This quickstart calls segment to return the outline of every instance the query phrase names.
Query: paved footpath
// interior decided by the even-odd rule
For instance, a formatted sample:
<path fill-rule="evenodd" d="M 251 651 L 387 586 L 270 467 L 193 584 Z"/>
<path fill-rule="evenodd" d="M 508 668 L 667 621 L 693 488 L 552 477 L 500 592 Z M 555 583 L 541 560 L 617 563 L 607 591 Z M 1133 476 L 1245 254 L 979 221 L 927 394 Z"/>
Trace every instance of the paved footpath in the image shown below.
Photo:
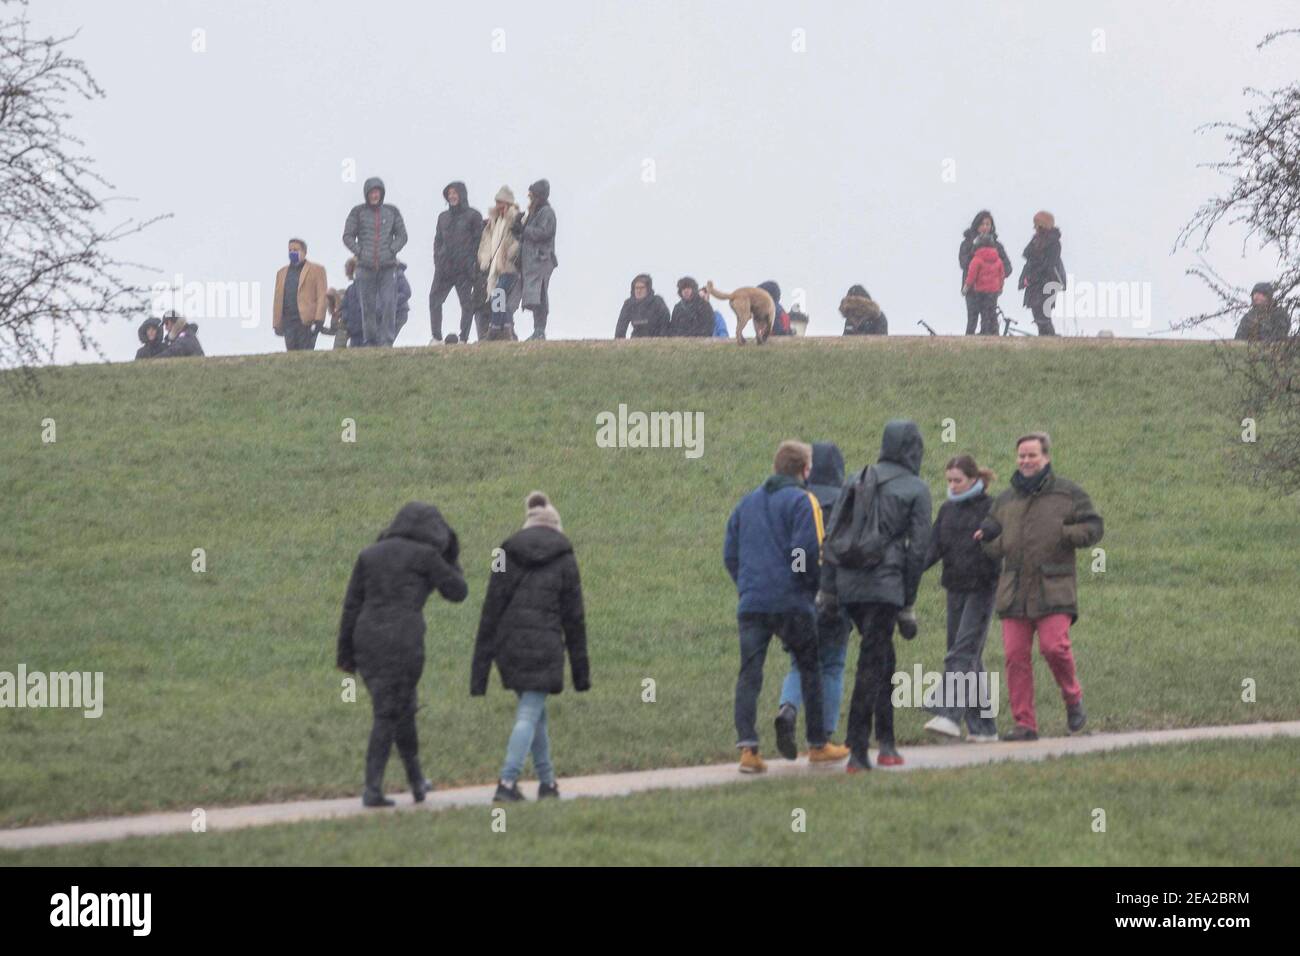
<path fill-rule="evenodd" d="M 903 748 L 906 765 L 895 768 L 877 768 L 871 773 L 966 767 L 1013 761 L 1039 761 L 1052 758 L 1135 747 L 1203 740 L 1286 737 L 1300 737 L 1300 721 L 1293 721 L 1046 738 L 1027 743 L 917 745 Z M 398 806 L 382 810 L 362 808 L 359 797 L 205 809 L 208 833 L 269 825 L 389 813 L 432 812 L 451 808 L 490 805 L 495 784 L 432 792 L 423 804 L 411 804 L 409 794 L 397 794 Z M 811 767 L 804 757 L 792 762 L 768 757 L 768 773 L 751 776 L 738 774 L 735 763 L 561 778 L 562 799 L 623 796 L 652 790 L 688 789 L 795 776 L 843 772 L 843 764 Z M 183 811 L 0 830 L 0 850 L 111 841 L 120 839 L 191 833 L 191 812 Z"/>

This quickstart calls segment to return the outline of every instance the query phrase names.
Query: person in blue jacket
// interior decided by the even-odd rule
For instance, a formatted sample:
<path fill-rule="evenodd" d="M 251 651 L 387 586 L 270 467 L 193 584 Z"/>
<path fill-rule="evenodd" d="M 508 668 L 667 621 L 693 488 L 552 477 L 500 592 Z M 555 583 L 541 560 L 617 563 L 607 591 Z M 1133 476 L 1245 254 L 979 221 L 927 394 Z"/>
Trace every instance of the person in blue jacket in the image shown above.
<path fill-rule="evenodd" d="M 714 309 L 714 324 L 713 337 L 729 338 L 730 334 L 727 327 L 725 319 L 720 311 Z"/>
<path fill-rule="evenodd" d="M 783 441 L 776 451 L 773 474 L 737 504 L 727 522 L 723 561 L 739 592 L 738 620 L 741 663 L 735 690 L 734 713 L 741 773 L 761 773 L 767 768 L 759 755 L 759 740 L 756 725 L 758 696 L 761 690 L 764 662 L 771 637 L 776 634 L 799 663 L 803 698 L 807 705 L 806 726 L 810 762 L 828 762 L 847 758 L 849 749 L 827 743 L 823 722 L 823 707 L 814 605 L 818 587 L 822 530 L 820 504 L 804 485 L 811 470 L 812 448 L 799 441 Z"/>

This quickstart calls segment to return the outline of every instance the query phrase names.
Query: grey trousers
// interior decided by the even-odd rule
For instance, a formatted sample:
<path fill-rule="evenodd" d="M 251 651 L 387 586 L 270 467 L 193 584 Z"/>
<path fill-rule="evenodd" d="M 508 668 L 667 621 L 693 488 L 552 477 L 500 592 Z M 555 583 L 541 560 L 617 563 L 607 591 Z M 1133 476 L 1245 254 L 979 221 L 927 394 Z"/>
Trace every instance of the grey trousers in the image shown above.
<path fill-rule="evenodd" d="M 995 604 L 995 589 L 991 588 L 984 591 L 967 592 L 947 591 L 947 650 L 944 662 L 945 679 L 944 684 L 945 692 L 954 685 L 947 675 L 959 675 L 965 688 L 971 688 L 972 682 L 968 675 L 975 675 L 974 686 L 978 692 L 982 692 L 981 682 L 985 681 L 982 654 Z M 971 734 L 996 734 L 996 724 L 992 718 L 980 716 L 982 705 L 967 692 L 964 707 L 955 706 L 956 700 L 944 700 L 944 704 L 933 711 L 936 715 L 946 717 L 960 724 L 964 721 Z"/>
<path fill-rule="evenodd" d="M 393 346 L 398 331 L 396 318 L 397 304 L 396 267 L 392 266 L 376 270 L 358 266 L 355 273 L 362 310 L 363 340 L 365 346 Z"/>

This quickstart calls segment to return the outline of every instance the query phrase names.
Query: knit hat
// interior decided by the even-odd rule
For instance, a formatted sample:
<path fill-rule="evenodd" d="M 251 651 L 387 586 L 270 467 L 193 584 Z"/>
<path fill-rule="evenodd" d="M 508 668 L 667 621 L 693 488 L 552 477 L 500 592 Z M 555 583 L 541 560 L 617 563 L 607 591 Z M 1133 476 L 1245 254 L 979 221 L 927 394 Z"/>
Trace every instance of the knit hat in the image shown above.
<path fill-rule="evenodd" d="M 1033 218 L 1033 224 L 1036 226 L 1041 226 L 1046 229 L 1050 229 L 1055 228 L 1055 222 L 1054 217 L 1050 212 L 1044 211 L 1038 211 Z"/>
<path fill-rule="evenodd" d="M 847 296 L 856 296 L 866 298 L 871 298 L 868 292 L 861 284 L 855 284 L 848 289 Z"/>
<path fill-rule="evenodd" d="M 1274 298 L 1274 289 L 1271 283 L 1265 282 L 1260 282 L 1255 285 L 1251 291 L 1252 298 L 1255 293 L 1261 293 L 1271 300 Z"/>
<path fill-rule="evenodd" d="M 512 205 L 516 204 L 515 196 L 508 185 L 503 185 L 496 193 L 494 200 L 498 202 L 503 201 Z"/>
<path fill-rule="evenodd" d="M 543 526 L 551 528 L 557 531 L 562 531 L 560 515 L 543 492 L 539 491 L 533 491 L 526 497 L 526 515 L 524 528 Z"/>
<path fill-rule="evenodd" d="M 528 191 L 536 198 L 538 202 L 546 202 L 549 198 L 550 186 L 549 181 L 543 178 L 535 182 L 528 187 Z"/>

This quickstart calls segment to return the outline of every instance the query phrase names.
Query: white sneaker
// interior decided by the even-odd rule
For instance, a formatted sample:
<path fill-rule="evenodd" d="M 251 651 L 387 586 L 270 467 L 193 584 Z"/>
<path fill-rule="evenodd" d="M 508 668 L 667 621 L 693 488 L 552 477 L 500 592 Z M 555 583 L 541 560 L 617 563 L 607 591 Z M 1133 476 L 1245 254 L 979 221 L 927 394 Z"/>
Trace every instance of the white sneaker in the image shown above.
<path fill-rule="evenodd" d="M 974 743 L 980 744 L 985 743 L 996 743 L 999 739 L 997 734 L 976 734 L 972 733 L 967 736 L 967 742 Z"/>
<path fill-rule="evenodd" d="M 443 344 L 443 340 L 435 337 L 430 339 L 429 346 L 438 346 Z"/>
<path fill-rule="evenodd" d="M 930 731 L 949 737 L 961 738 L 961 728 L 956 722 L 948 718 L 940 716 L 936 716 L 929 721 L 924 725 L 924 729 Z"/>

